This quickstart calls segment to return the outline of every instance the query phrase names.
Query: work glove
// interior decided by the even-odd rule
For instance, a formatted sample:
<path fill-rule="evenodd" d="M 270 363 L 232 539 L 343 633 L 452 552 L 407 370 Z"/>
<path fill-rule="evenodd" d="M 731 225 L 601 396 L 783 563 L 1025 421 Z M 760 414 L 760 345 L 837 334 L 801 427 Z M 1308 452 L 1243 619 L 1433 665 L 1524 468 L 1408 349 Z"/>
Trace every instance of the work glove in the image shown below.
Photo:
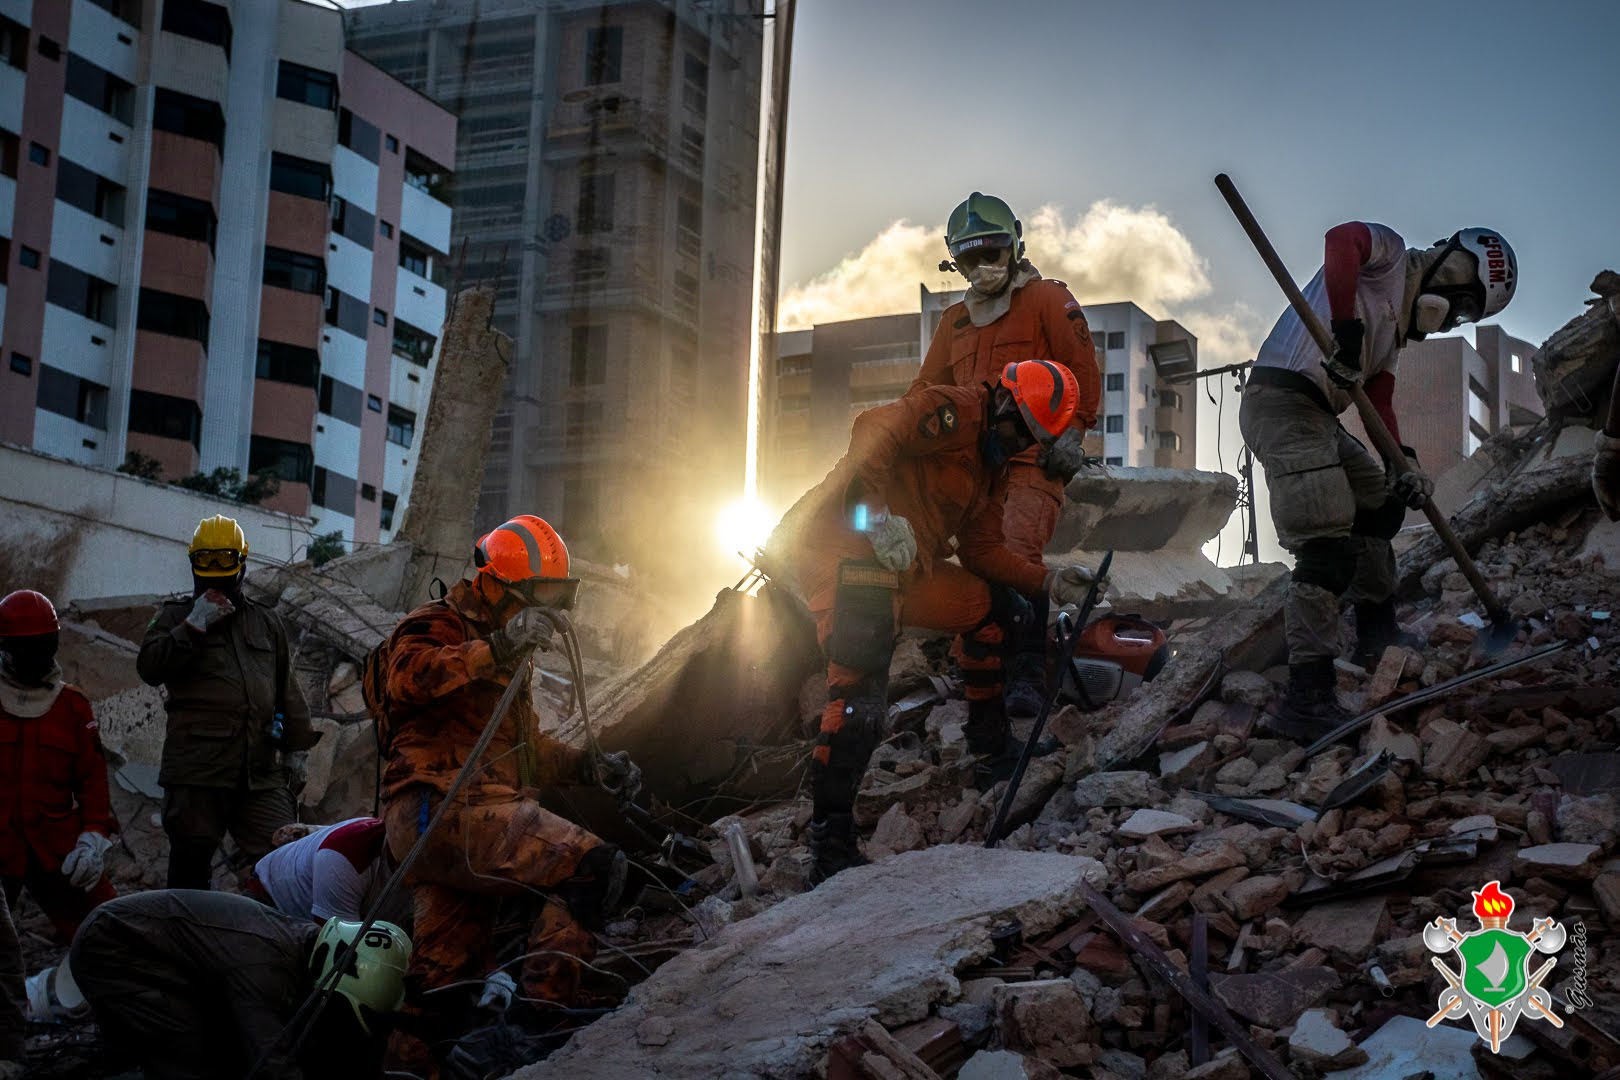
<path fill-rule="evenodd" d="M 208 589 L 196 598 L 190 612 L 185 620 L 185 624 L 201 635 L 234 612 L 235 608 L 229 598 L 216 589 Z"/>
<path fill-rule="evenodd" d="M 911 566 L 917 555 L 917 545 L 914 533 L 907 519 L 897 515 L 888 515 L 884 519 L 869 527 L 866 532 L 879 564 L 890 571 L 903 572 Z"/>
<path fill-rule="evenodd" d="M 1402 451 L 1407 458 L 1410 466 L 1408 470 L 1394 475 L 1390 483 L 1391 494 L 1411 509 L 1421 509 L 1434 492 L 1435 486 L 1434 482 L 1417 464 L 1416 452 L 1412 448 L 1402 446 Z"/>
<path fill-rule="evenodd" d="M 606 790 L 612 793 L 620 804 L 633 802 L 641 790 L 641 771 L 625 751 L 601 754 L 596 766 L 597 783 Z"/>
<path fill-rule="evenodd" d="M 1600 431 L 1596 439 L 1592 470 L 1592 486 L 1598 505 L 1610 521 L 1620 521 L 1620 437 Z"/>
<path fill-rule="evenodd" d="M 61 871 L 72 887 L 86 891 L 90 890 L 100 881 L 105 869 L 105 854 L 112 844 L 111 839 L 99 833 L 87 831 L 80 834 L 74 847 L 62 861 Z"/>
<path fill-rule="evenodd" d="M 1083 603 L 1089 592 L 1096 579 L 1094 572 L 1086 566 L 1078 564 L 1047 572 L 1044 587 L 1054 601 L 1060 605 Z"/>
<path fill-rule="evenodd" d="M 524 608 L 490 635 L 489 642 L 496 667 L 502 670 L 510 670 L 535 648 L 547 649 L 555 630 L 555 624 L 544 610 L 539 608 Z"/>
<path fill-rule="evenodd" d="M 1334 355 L 1326 360 L 1325 365 L 1329 379 L 1339 388 L 1347 390 L 1362 382 L 1361 356 L 1364 333 L 1364 326 L 1361 319 L 1351 319 L 1333 320 L 1331 329 L 1336 343 Z"/>
<path fill-rule="evenodd" d="M 1053 443 L 1041 452 L 1039 462 L 1048 477 L 1068 483 L 1084 464 L 1083 433 L 1077 428 L 1071 427 L 1063 432 Z"/>
<path fill-rule="evenodd" d="M 602 844 L 585 853 L 572 876 L 553 890 L 564 902 L 575 919 L 589 929 L 599 929 L 604 925 L 607 915 L 616 909 L 623 894 L 629 863 L 622 850 L 611 844 Z"/>

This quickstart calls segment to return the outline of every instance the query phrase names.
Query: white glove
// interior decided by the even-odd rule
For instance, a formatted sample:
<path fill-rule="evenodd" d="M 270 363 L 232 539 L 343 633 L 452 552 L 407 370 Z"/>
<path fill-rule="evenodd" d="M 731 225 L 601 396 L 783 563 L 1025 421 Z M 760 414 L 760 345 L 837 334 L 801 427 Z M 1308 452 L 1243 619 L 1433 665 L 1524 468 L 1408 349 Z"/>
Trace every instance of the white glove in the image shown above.
<path fill-rule="evenodd" d="M 200 634 L 205 632 L 214 625 L 233 613 L 235 609 L 229 598 L 217 590 L 209 589 L 197 597 L 190 612 L 185 620 L 185 624 Z"/>
<path fill-rule="evenodd" d="M 1068 483 L 1081 468 L 1084 462 L 1083 433 L 1077 428 L 1069 427 L 1054 442 L 1041 453 L 1040 462 L 1047 476 Z"/>
<path fill-rule="evenodd" d="M 1044 588 L 1059 605 L 1083 603 L 1093 583 L 1096 579 L 1094 572 L 1086 566 L 1078 564 L 1047 572 Z"/>
<path fill-rule="evenodd" d="M 74 847 L 62 861 L 61 872 L 74 888 L 87 891 L 93 888 L 103 876 L 105 865 L 105 853 L 112 844 L 112 840 L 103 834 L 87 831 L 80 834 Z"/>
<path fill-rule="evenodd" d="M 625 750 L 602 754 L 596 766 L 598 783 L 605 789 L 611 792 L 622 802 L 633 802 L 641 789 L 641 771 Z"/>
<path fill-rule="evenodd" d="M 1591 478 L 1593 491 L 1600 508 L 1610 521 L 1620 521 L 1620 436 L 1610 435 L 1600 431 L 1596 439 Z"/>
<path fill-rule="evenodd" d="M 491 634 L 489 642 L 496 665 L 503 670 L 508 669 L 519 661 L 535 648 L 548 646 L 555 630 L 555 624 L 543 609 L 529 607 L 521 610 L 502 627 Z"/>
<path fill-rule="evenodd" d="M 1409 466 L 1404 472 L 1394 473 L 1390 481 L 1390 491 L 1395 498 L 1412 509 L 1421 509 L 1432 495 L 1435 488 L 1434 482 L 1418 465 L 1415 452 L 1406 447 L 1401 447 Z"/>
<path fill-rule="evenodd" d="M 903 572 L 911 566 L 917 555 L 917 544 L 913 530 L 906 518 L 896 515 L 890 515 L 867 529 L 866 534 L 871 543 L 878 563 L 886 569 L 896 572 Z"/>

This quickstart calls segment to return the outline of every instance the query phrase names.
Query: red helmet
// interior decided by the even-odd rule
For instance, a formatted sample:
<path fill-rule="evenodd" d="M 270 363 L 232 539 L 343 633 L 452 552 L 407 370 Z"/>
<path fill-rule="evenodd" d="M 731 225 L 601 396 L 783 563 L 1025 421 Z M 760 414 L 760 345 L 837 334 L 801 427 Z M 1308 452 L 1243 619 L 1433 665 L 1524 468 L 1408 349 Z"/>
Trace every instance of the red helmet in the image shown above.
<path fill-rule="evenodd" d="M 1071 425 L 1078 406 L 1078 382 L 1072 371 L 1065 367 L 1046 360 L 1034 359 L 1006 365 L 999 383 L 1010 391 L 1032 435 L 1043 445 L 1050 444 Z"/>
<path fill-rule="evenodd" d="M 474 552 L 474 565 L 479 575 L 487 575 L 523 595 L 529 603 L 552 607 L 572 607 L 579 579 L 569 577 L 570 561 L 566 547 L 557 532 L 545 520 L 533 515 L 519 515 L 507 521 L 477 541 Z"/>
<path fill-rule="evenodd" d="M 35 636 L 59 632 L 59 621 L 53 605 L 45 595 L 36 591 L 24 589 L 15 591 L 0 599 L 0 637 L 12 637 Z"/>

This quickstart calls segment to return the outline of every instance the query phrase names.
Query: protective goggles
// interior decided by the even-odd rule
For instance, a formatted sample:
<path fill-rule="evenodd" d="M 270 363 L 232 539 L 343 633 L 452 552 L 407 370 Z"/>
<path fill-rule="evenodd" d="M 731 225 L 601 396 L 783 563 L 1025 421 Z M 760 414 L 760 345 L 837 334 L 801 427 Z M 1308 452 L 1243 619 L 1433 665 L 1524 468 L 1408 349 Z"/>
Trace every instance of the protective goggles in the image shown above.
<path fill-rule="evenodd" d="M 989 261 L 998 256 L 1000 251 L 1012 247 L 1012 237 L 1005 233 L 996 233 L 966 239 L 950 246 L 951 256 L 959 262 L 965 258 L 980 261 Z"/>
<path fill-rule="evenodd" d="M 531 578 L 521 581 L 508 583 L 508 588 L 521 597 L 527 606 L 542 607 L 557 610 L 571 610 L 575 606 L 580 580 L 576 578 Z"/>
<path fill-rule="evenodd" d="M 236 573 L 242 567 L 242 554 L 234 549 L 201 549 L 190 553 L 190 561 L 193 571 L 201 575 L 220 576 Z"/>

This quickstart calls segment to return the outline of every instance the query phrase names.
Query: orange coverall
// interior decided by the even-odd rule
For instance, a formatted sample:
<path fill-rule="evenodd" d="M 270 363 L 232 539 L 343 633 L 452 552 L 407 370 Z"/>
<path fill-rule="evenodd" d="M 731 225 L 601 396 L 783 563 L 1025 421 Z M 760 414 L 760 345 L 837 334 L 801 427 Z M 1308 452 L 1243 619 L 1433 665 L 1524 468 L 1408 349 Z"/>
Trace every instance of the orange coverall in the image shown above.
<path fill-rule="evenodd" d="M 828 704 L 823 713 L 813 769 L 817 812 L 846 812 L 880 732 L 845 730 L 846 704 L 859 697 L 870 711 L 859 721 L 870 726 L 880 722 L 895 631 L 906 624 L 970 635 L 988 647 L 978 659 L 958 654 L 970 698 L 998 696 L 1004 628 L 992 620 L 993 584 L 1028 594 L 1041 592 L 1046 569 L 1039 559 L 1014 550 L 1002 533 L 1007 472 L 986 462 L 979 444 L 987 429 L 987 392 L 981 387 L 926 387 L 890 404 L 863 412 L 855 419 L 849 452 L 806 498 L 806 521 L 791 550 L 792 569 L 817 626 L 818 638 L 828 653 Z M 871 641 L 868 655 L 851 660 L 829 645 L 854 596 L 878 596 L 859 583 L 851 594 L 850 567 L 868 581 L 883 577 L 868 539 L 852 527 L 847 508 L 858 501 L 908 519 L 915 535 L 918 554 L 914 566 L 891 577 L 888 639 Z M 953 540 L 960 566 L 948 562 Z"/>
<path fill-rule="evenodd" d="M 572 877 L 585 854 L 602 843 L 596 836 L 543 808 L 526 791 L 543 784 L 591 783 L 587 754 L 540 733 L 529 692 L 519 691 L 470 782 L 435 830 L 407 878 L 414 900 L 413 948 L 407 978 L 407 1012 L 423 1013 L 419 997 L 425 990 L 487 975 L 493 968 L 492 939 L 499 898 L 550 890 Z M 389 851 L 403 861 L 453 782 L 511 678 L 529 678 L 526 668 L 510 675 L 497 670 L 487 638 L 499 626 L 493 613 L 472 583 L 455 583 L 444 600 L 426 604 L 407 615 L 368 661 L 364 687 L 372 713 L 378 718 L 385 756 L 381 795 Z M 525 960 L 521 980 L 525 996 L 568 1003 L 578 995 L 583 967 L 595 954 L 594 939 L 559 900 L 549 899 L 532 929 L 526 953 L 548 952 Z M 424 1044 L 402 1030 L 390 1042 L 390 1057 L 396 1065 L 431 1069 Z"/>
<path fill-rule="evenodd" d="M 1062 281 L 1038 277 L 1013 291 L 1008 312 L 982 328 L 973 325 L 964 302 L 950 306 L 944 313 L 908 395 L 933 384 L 975 387 L 986 382 L 996 385 L 1006 364 L 1033 359 L 1048 360 L 1068 367 L 1078 379 L 1079 401 L 1073 425 L 1083 433 L 1096 423 L 1101 397 L 1101 383 L 1093 342 L 1082 309 Z M 1004 526 L 1007 546 L 1037 563 L 1054 532 L 1063 500 L 1064 482 L 1048 477 L 1037 462 L 1038 448 L 1030 447 L 1009 462 Z"/>

